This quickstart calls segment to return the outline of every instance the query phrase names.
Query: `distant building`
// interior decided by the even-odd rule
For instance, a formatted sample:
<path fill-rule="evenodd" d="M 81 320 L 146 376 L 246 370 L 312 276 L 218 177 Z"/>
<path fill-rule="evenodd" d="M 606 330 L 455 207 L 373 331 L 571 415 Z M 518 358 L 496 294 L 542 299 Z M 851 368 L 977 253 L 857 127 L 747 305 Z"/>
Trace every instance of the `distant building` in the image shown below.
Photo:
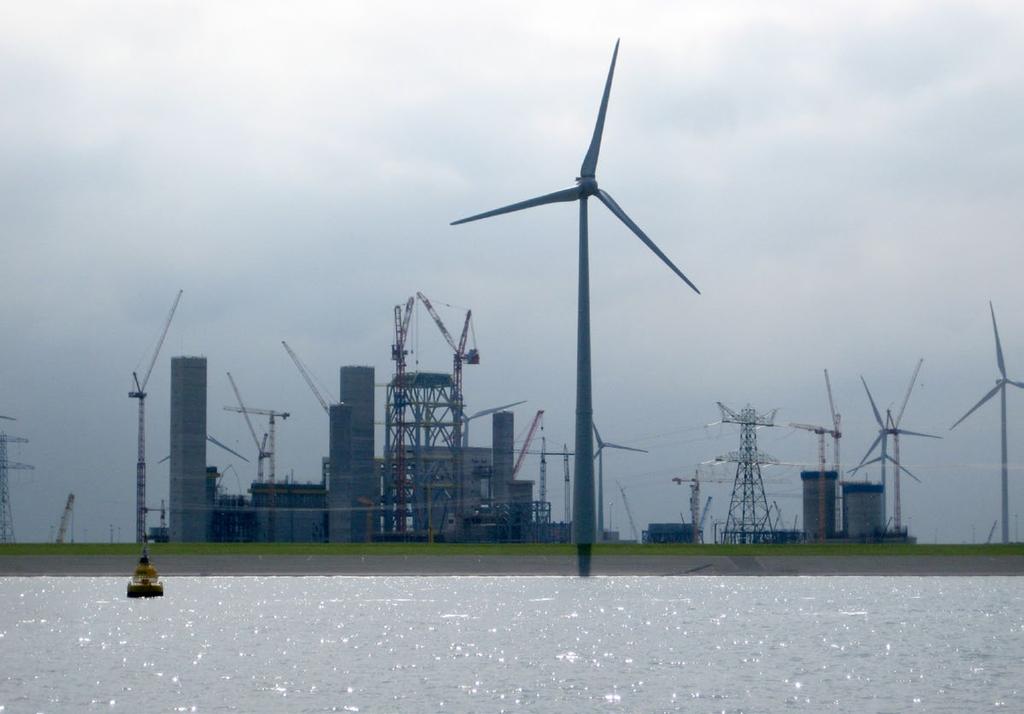
<path fill-rule="evenodd" d="M 171 403 L 171 486 L 169 539 L 178 542 L 365 542 L 379 540 L 436 540 L 488 542 L 532 542 L 568 539 L 567 526 L 550 522 L 550 504 L 533 501 L 534 481 L 514 478 L 514 418 L 512 412 L 498 412 L 492 416 L 492 448 L 464 448 L 454 436 L 449 374 L 409 373 L 404 395 L 416 397 L 408 411 L 409 422 L 389 425 L 390 433 L 404 436 L 409 492 L 405 531 L 396 530 L 395 450 L 374 458 L 374 368 L 349 365 L 340 369 L 341 403 L 329 406 L 328 456 L 323 458 L 319 483 L 252 482 L 246 495 L 229 495 L 221 492 L 222 472 L 206 463 L 206 358 L 199 357 L 172 358 Z M 399 412 L 388 404 L 388 414 L 393 423 Z"/>

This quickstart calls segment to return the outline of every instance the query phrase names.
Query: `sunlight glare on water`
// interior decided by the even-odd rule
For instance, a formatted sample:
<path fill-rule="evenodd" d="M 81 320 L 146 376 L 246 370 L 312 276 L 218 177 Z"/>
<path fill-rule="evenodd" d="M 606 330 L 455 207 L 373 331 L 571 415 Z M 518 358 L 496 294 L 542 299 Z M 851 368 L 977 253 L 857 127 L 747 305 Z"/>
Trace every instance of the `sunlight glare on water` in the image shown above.
<path fill-rule="evenodd" d="M 963 711 L 996 708 L 1024 711 L 1024 589 L 1017 578 L 600 577 L 587 579 L 556 577 L 184 577 L 167 579 L 164 599 L 129 601 L 121 578 L 0 578 L 0 646 L 5 654 L 0 689 L 2 711 L 139 710 L 144 703 L 152 711 L 677 711 Z"/>

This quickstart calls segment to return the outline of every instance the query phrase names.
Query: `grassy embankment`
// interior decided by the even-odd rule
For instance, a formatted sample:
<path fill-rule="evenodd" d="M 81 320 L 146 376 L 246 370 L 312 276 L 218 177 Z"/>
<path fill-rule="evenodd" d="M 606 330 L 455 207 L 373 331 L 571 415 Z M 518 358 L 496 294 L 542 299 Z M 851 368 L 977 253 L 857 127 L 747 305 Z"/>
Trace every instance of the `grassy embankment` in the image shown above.
<path fill-rule="evenodd" d="M 570 556 L 576 553 L 575 546 L 563 544 L 458 544 L 392 543 L 388 544 L 312 543 L 241 543 L 237 544 L 205 543 L 165 543 L 149 545 L 154 558 L 164 555 L 217 556 L 353 556 L 376 555 L 411 556 Z M 593 547 L 593 556 L 756 556 L 760 557 L 783 556 L 948 556 L 1024 556 L 1024 543 L 959 545 L 951 544 L 823 544 L 751 545 L 683 545 L 600 544 Z M 129 556 L 138 554 L 140 549 L 136 544 L 75 543 L 71 544 L 22 543 L 18 544 L 0 544 L 0 556 L 70 556 Z"/>

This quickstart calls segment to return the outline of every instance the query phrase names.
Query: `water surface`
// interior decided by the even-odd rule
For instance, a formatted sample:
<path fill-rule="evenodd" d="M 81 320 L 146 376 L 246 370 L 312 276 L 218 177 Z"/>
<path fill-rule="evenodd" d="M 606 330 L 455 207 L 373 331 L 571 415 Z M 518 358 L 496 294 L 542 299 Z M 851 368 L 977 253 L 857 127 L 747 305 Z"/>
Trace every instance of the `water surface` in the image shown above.
<path fill-rule="evenodd" d="M 623 577 L 294 577 L 172 578 L 166 582 L 166 598 L 142 601 L 125 599 L 125 578 L 0 578 L 0 653 L 0 704 L 4 712 L 111 711 L 345 711 L 696 711 L 721 712 L 824 711 L 1024 711 L 1024 579 L 1008 577 L 967 578 Z"/>

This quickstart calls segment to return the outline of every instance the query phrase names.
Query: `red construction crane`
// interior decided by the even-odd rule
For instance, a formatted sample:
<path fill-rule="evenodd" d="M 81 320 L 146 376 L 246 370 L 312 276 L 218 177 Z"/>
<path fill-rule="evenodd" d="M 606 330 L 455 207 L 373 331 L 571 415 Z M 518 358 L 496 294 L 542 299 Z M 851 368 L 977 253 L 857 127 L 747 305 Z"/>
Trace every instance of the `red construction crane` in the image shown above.
<path fill-rule="evenodd" d="M 146 474 L 145 451 L 145 402 L 146 394 L 145 389 L 167 334 L 171 321 L 184 291 L 179 290 L 175 298 L 151 357 L 148 367 L 141 380 L 136 372 L 132 373 L 135 389 L 129 392 L 129 397 L 138 400 L 137 484 L 136 523 L 136 542 L 141 543 L 145 542 L 145 516 L 146 512 L 145 499 Z"/>
<path fill-rule="evenodd" d="M 538 410 L 532 422 L 517 459 L 513 468 L 512 477 L 514 478 L 520 469 L 530 446 L 537 430 L 543 419 L 544 410 Z"/>

